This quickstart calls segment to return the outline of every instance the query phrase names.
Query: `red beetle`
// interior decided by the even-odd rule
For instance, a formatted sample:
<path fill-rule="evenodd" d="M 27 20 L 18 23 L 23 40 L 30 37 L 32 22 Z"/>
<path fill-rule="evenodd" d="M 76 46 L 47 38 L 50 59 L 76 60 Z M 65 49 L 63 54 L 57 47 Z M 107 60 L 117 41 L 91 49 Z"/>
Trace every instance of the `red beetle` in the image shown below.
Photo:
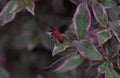
<path fill-rule="evenodd" d="M 57 28 L 53 27 L 52 28 L 52 32 L 54 36 L 56 39 L 57 40 L 62 43 L 64 40 L 64 39 L 62 35 Z"/>

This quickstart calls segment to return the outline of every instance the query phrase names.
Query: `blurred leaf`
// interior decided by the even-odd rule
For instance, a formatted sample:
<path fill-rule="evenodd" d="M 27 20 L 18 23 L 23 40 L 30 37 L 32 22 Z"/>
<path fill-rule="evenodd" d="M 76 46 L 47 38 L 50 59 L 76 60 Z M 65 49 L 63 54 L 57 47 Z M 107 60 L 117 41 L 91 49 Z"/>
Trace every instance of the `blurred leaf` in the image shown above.
<path fill-rule="evenodd" d="M 103 5 L 96 1 L 92 1 L 92 9 L 94 16 L 101 26 L 102 26 L 106 27 L 108 23 L 108 19 L 106 11 L 104 6 Z"/>
<path fill-rule="evenodd" d="M 100 3 L 106 8 L 112 8 L 116 6 L 117 6 L 116 2 L 112 0 L 104 0 Z"/>
<path fill-rule="evenodd" d="M 80 53 L 82 55 L 87 58 L 91 60 L 102 60 L 102 57 L 98 50 L 96 48 L 93 44 L 86 41 L 83 41 L 79 42 L 73 42 L 73 43 L 76 47 Z"/>
<path fill-rule="evenodd" d="M 73 57 L 72 58 L 60 71 L 62 72 L 66 72 L 74 69 L 79 65 L 80 65 L 83 59 L 82 58 L 80 55 L 77 55 Z"/>
<path fill-rule="evenodd" d="M 83 0 L 71 0 L 71 2 L 77 5 Z"/>
<path fill-rule="evenodd" d="M 91 64 L 86 70 L 85 73 L 84 77 L 85 76 L 84 78 L 96 78 L 94 77 L 98 74 L 97 70 L 99 65 L 98 63 L 93 63 L 95 64 Z"/>
<path fill-rule="evenodd" d="M 103 62 L 103 63 L 99 65 L 98 70 L 99 73 L 104 73 L 105 71 L 106 62 Z"/>
<path fill-rule="evenodd" d="M 118 68 L 120 71 L 120 54 L 118 54 L 116 62 L 117 62 Z"/>
<path fill-rule="evenodd" d="M 0 69 L 0 78 L 10 78 L 8 73 L 5 69 L 1 68 Z"/>
<path fill-rule="evenodd" d="M 66 74 L 65 73 L 57 72 L 55 73 L 56 77 L 57 78 L 66 78 Z M 53 78 L 52 76 L 51 78 Z M 50 75 L 51 75 L 51 74 L 50 73 Z"/>
<path fill-rule="evenodd" d="M 66 36 L 62 36 L 64 37 L 64 41 L 61 43 L 62 42 L 57 42 L 54 47 L 52 54 L 53 56 L 59 53 L 64 51 L 68 48 L 71 47 L 71 44 L 69 40 Z"/>
<path fill-rule="evenodd" d="M 69 53 L 59 59 L 49 66 L 46 70 L 56 72 L 54 71 L 58 71 L 62 69 L 62 67 L 63 69 L 66 64 L 67 66 L 67 64 L 73 57 L 74 56 L 78 53 L 74 50 L 70 50 L 72 51 L 65 51 L 65 52 Z"/>
<path fill-rule="evenodd" d="M 75 32 L 76 32 L 78 37 L 81 41 L 82 38 L 83 40 L 86 34 L 86 30 L 88 30 L 91 24 L 91 16 L 90 11 L 88 7 L 88 5 L 86 1 L 83 1 L 83 2 L 79 4 L 76 11 L 73 19 L 73 23 L 75 27 L 73 28 L 75 28 Z"/>
<path fill-rule="evenodd" d="M 35 46 L 37 42 L 36 37 L 35 37 L 30 33 L 22 33 L 22 34 L 15 38 L 15 40 L 13 42 L 13 46 L 18 49 L 23 49 L 27 48 L 28 50 L 32 50 Z"/>
<path fill-rule="evenodd" d="M 100 74 L 102 73 L 99 74 L 98 72 L 98 75 L 94 78 L 105 78 L 105 74 Z"/>
<path fill-rule="evenodd" d="M 36 32 L 37 28 L 37 26 L 35 22 L 35 20 L 31 19 L 32 20 L 28 20 L 23 23 L 22 27 L 21 31 L 22 29 L 22 32 Z"/>
<path fill-rule="evenodd" d="M 112 38 L 107 44 L 107 49 L 106 49 L 108 53 L 108 55 L 110 59 L 116 55 L 116 52 L 117 54 L 119 50 L 118 49 L 118 41 L 114 38 Z"/>
<path fill-rule="evenodd" d="M 6 24 L 14 19 L 16 14 L 17 13 L 22 10 L 23 7 L 21 2 L 19 2 L 16 0 L 10 0 L 5 6 L 2 10 L 0 14 L 0 26 L 2 26 Z"/>
<path fill-rule="evenodd" d="M 62 14 L 65 14 L 66 12 L 66 10 L 64 6 L 64 0 L 52 0 L 52 8 L 53 8 L 55 12 Z"/>
<path fill-rule="evenodd" d="M 115 34 L 120 36 L 120 30 L 119 32 L 120 28 L 120 25 L 116 23 L 112 22 L 109 22 L 109 26 L 113 29 L 112 30 L 116 32 L 117 33 Z"/>
<path fill-rule="evenodd" d="M 116 7 L 108 9 L 107 10 L 107 11 L 109 18 L 113 21 L 119 20 L 120 18 L 119 16 L 120 12 L 120 7 Z"/>
<path fill-rule="evenodd" d="M 97 31 L 98 40 L 99 46 L 100 46 L 106 42 L 112 37 L 110 31 L 108 30 L 103 30 L 98 32 Z"/>
<path fill-rule="evenodd" d="M 25 7 L 29 13 L 30 12 L 33 16 L 34 14 L 35 5 L 34 2 L 31 0 L 24 0 L 25 4 Z"/>
<path fill-rule="evenodd" d="M 107 65 L 105 69 L 105 78 L 120 78 L 120 75 L 111 67 Z"/>
<path fill-rule="evenodd" d="M 15 78 L 29 78 L 30 74 L 28 74 L 28 73 L 25 67 L 27 67 L 22 65 L 24 64 L 17 62 L 15 62 L 13 66 L 12 64 L 12 68 L 13 72 L 11 73 L 13 73 Z"/>

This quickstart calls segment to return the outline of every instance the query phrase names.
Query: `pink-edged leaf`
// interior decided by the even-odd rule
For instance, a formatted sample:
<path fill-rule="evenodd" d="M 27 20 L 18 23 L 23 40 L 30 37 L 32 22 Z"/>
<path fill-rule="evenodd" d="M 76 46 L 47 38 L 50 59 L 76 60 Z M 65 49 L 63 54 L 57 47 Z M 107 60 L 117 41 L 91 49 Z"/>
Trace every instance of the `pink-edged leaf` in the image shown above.
<path fill-rule="evenodd" d="M 75 33 L 75 29 L 73 24 L 71 24 L 69 28 L 65 33 L 69 38 L 71 40 L 77 40 L 77 34 Z"/>
<path fill-rule="evenodd" d="M 0 67 L 0 78 L 10 78 L 10 75 L 9 74 L 4 68 Z"/>
<path fill-rule="evenodd" d="M 100 25 L 106 27 L 108 23 L 108 17 L 105 9 L 103 5 L 98 2 L 94 0 L 92 2 L 92 9 L 95 19 L 96 17 L 97 23 L 98 21 Z"/>
<path fill-rule="evenodd" d="M 83 0 L 71 0 L 71 2 L 77 5 Z"/>
<path fill-rule="evenodd" d="M 118 54 L 117 59 L 117 63 L 119 71 L 120 69 L 120 54 Z"/>
<path fill-rule="evenodd" d="M 94 78 L 98 73 L 97 68 L 98 70 L 99 63 L 92 63 L 94 64 L 90 64 L 90 65 L 86 70 L 84 74 L 84 78 Z"/>
<path fill-rule="evenodd" d="M 101 73 L 97 74 L 98 75 L 94 78 L 105 78 L 105 74 L 102 74 Z"/>
<path fill-rule="evenodd" d="M 107 55 L 111 60 L 117 53 L 118 55 L 119 49 L 118 45 L 119 46 L 117 39 L 115 37 L 111 39 L 107 42 L 109 43 L 106 43 L 106 49 Z"/>
<path fill-rule="evenodd" d="M 73 43 L 76 47 L 81 55 L 87 58 L 87 59 L 94 60 L 102 60 L 104 58 L 102 56 L 94 45 L 90 42 L 88 42 L 84 40 L 85 41 L 79 41 L 81 42 L 75 41 Z"/>
<path fill-rule="evenodd" d="M 81 56 L 79 55 L 77 55 L 73 57 L 72 58 L 60 71 L 61 72 L 66 72 L 74 69 L 79 66 L 82 62 L 83 60 Z"/>
<path fill-rule="evenodd" d="M 23 7 L 21 2 L 19 2 L 16 0 L 10 0 L 5 6 L 0 13 L 0 26 L 2 26 L 6 24 L 14 19 L 16 14 L 17 13 L 22 10 Z"/>
<path fill-rule="evenodd" d="M 53 56 L 59 53 L 64 51 L 68 48 L 72 46 L 67 36 L 63 35 L 64 39 L 64 41 L 62 43 L 60 42 L 55 43 L 54 48 L 52 54 Z"/>
<path fill-rule="evenodd" d="M 105 73 L 105 70 L 106 62 L 103 62 L 103 63 L 99 65 L 98 70 L 99 73 Z"/>
<path fill-rule="evenodd" d="M 120 76 L 111 66 L 107 65 L 105 68 L 105 78 L 120 78 Z"/>
<path fill-rule="evenodd" d="M 100 2 L 102 3 L 101 4 L 106 8 L 104 9 L 112 8 L 117 6 L 117 3 L 115 1 L 111 0 L 104 0 Z"/>
<path fill-rule="evenodd" d="M 46 49 L 51 50 L 53 49 L 54 45 L 54 41 L 51 39 L 52 37 L 50 32 L 47 32 L 47 35 L 46 33 L 42 33 L 40 36 L 40 39 L 42 46 L 44 46 Z M 42 35 L 44 37 L 41 38 Z"/>
<path fill-rule="evenodd" d="M 25 7 L 29 13 L 30 12 L 33 16 L 34 14 L 35 5 L 34 2 L 31 0 L 24 0 L 25 6 Z"/>
<path fill-rule="evenodd" d="M 86 36 L 85 39 L 86 40 L 93 43 L 93 44 L 98 45 L 98 39 L 96 34 L 96 30 L 91 26 L 89 29 L 89 31 L 88 31 Z"/>
<path fill-rule="evenodd" d="M 115 21 L 120 19 L 119 16 L 120 11 L 120 7 L 113 7 L 115 8 L 111 8 L 107 9 L 107 12 L 110 20 Z"/>
<path fill-rule="evenodd" d="M 100 46 L 106 42 L 110 39 L 111 39 L 112 36 L 109 30 L 105 29 L 107 30 L 104 30 L 97 32 L 98 41 L 99 45 Z"/>
<path fill-rule="evenodd" d="M 109 22 L 109 26 L 120 36 L 120 30 L 119 32 L 120 26 L 120 20 L 113 22 Z"/>
<path fill-rule="evenodd" d="M 86 1 L 81 2 L 78 6 L 77 9 L 73 18 L 73 23 L 75 27 L 73 28 L 75 28 L 75 32 L 77 35 L 78 39 L 80 39 L 80 40 L 85 38 L 86 34 L 86 30 L 87 32 L 88 30 L 91 25 L 91 16 L 90 11 L 88 7 L 88 5 Z"/>
<path fill-rule="evenodd" d="M 65 65 L 69 63 L 68 62 L 78 53 L 74 50 L 69 51 L 71 50 L 67 51 L 64 51 L 64 52 L 68 53 L 56 61 L 47 68 L 45 70 L 54 72 L 59 71 L 63 68 L 64 68 Z"/>

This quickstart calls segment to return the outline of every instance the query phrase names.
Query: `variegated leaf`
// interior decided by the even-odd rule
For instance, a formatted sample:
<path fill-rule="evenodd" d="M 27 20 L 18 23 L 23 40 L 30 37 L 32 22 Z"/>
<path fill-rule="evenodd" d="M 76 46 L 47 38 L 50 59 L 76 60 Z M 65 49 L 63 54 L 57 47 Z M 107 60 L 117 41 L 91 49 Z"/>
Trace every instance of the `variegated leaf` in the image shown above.
<path fill-rule="evenodd" d="M 71 44 L 68 38 L 66 38 L 68 37 L 63 35 L 64 39 L 65 40 L 61 43 L 62 42 L 57 42 L 54 46 L 54 48 L 52 54 L 53 56 L 59 53 L 64 51 L 69 47 L 71 47 Z"/>
<path fill-rule="evenodd" d="M 103 30 L 98 32 L 97 31 L 98 40 L 99 46 L 100 46 L 106 42 L 112 37 L 110 31 L 108 30 Z"/>
<path fill-rule="evenodd" d="M 98 74 L 97 70 L 99 65 L 99 63 L 92 63 L 94 64 L 90 64 L 90 65 L 86 70 L 84 75 L 85 77 L 83 78 L 96 78 L 94 77 Z"/>
<path fill-rule="evenodd" d="M 68 53 L 56 61 L 47 68 L 45 70 L 54 72 L 57 71 L 62 70 L 60 69 L 65 68 L 63 67 L 69 63 L 67 62 L 71 62 L 69 61 L 78 53 L 74 50 L 70 50 L 72 51 L 64 51 L 64 52 Z"/>
<path fill-rule="evenodd" d="M 96 32 L 96 31 L 92 26 L 88 29 L 90 30 L 88 31 L 86 36 L 85 39 L 86 40 L 93 43 L 93 44 L 98 45 L 98 40 Z"/>
<path fill-rule="evenodd" d="M 106 9 L 115 7 L 117 5 L 115 1 L 111 0 L 105 0 L 101 1 L 101 3 Z"/>
<path fill-rule="evenodd" d="M 61 72 L 66 72 L 74 69 L 80 65 L 83 59 L 82 58 L 80 55 L 77 55 L 73 57 L 72 58 L 60 71 Z"/>
<path fill-rule="evenodd" d="M 98 21 L 100 25 L 104 27 L 106 27 L 108 23 L 108 17 L 105 9 L 103 5 L 100 3 L 94 0 L 92 2 L 92 9 L 95 19 L 96 17 L 97 23 Z"/>
<path fill-rule="evenodd" d="M 98 70 L 99 73 L 105 73 L 105 70 L 106 62 L 103 62 L 103 63 L 99 65 Z"/>
<path fill-rule="evenodd" d="M 119 52 L 119 48 L 117 46 L 119 45 L 117 40 L 115 39 L 117 38 L 112 38 L 107 44 L 106 42 L 107 47 L 106 48 L 108 49 L 106 49 L 108 53 L 108 57 L 111 59 Z"/>
<path fill-rule="evenodd" d="M 69 28 L 65 33 L 69 38 L 71 40 L 77 40 L 77 34 L 75 33 L 75 29 L 73 24 L 71 24 Z"/>
<path fill-rule="evenodd" d="M 86 32 L 89 28 L 91 24 L 91 16 L 90 11 L 88 7 L 88 5 L 86 1 L 84 1 L 78 5 L 77 9 L 73 18 L 73 23 L 75 27 L 74 26 L 75 30 L 75 31 L 77 35 L 78 39 L 82 40 L 83 39 L 85 38 L 86 34 Z"/>
<path fill-rule="evenodd" d="M 119 71 L 120 69 L 120 54 L 118 54 L 117 59 L 117 63 Z"/>
<path fill-rule="evenodd" d="M 96 77 L 94 78 L 105 78 L 105 74 L 98 73 Z"/>
<path fill-rule="evenodd" d="M 108 65 L 105 67 L 105 78 L 120 78 L 120 76 L 113 68 Z"/>
<path fill-rule="evenodd" d="M 25 7 L 29 13 L 30 12 L 33 16 L 34 14 L 35 5 L 34 2 L 31 0 L 24 0 L 25 6 Z"/>
<path fill-rule="evenodd" d="M 102 60 L 102 56 L 97 49 L 93 44 L 86 41 L 76 42 L 78 41 L 72 43 L 76 46 L 76 47 L 80 53 L 82 55 L 87 58 L 91 60 Z"/>
<path fill-rule="evenodd" d="M 107 12 L 110 20 L 115 21 L 120 19 L 119 15 L 120 13 L 120 7 L 113 7 L 115 8 L 111 8 L 107 9 Z"/>
<path fill-rule="evenodd" d="M 112 22 L 109 22 L 109 25 L 111 28 L 118 41 L 120 42 L 120 37 L 119 39 L 120 34 L 120 30 L 119 32 L 120 29 L 120 25 L 116 23 Z"/>
<path fill-rule="evenodd" d="M 2 26 L 6 24 L 14 19 L 16 14 L 17 13 L 22 10 L 23 6 L 21 2 L 17 0 L 10 0 L 5 6 L 0 13 L 0 26 Z"/>

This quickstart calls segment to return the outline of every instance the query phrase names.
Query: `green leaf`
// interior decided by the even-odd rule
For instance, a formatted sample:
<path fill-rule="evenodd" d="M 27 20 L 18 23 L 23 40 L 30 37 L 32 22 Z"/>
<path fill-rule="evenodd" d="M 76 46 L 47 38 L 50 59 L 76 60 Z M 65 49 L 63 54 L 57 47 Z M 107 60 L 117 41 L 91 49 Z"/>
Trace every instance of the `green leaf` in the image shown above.
<path fill-rule="evenodd" d="M 120 75 L 111 67 L 107 65 L 105 69 L 105 78 L 120 78 Z"/>
<path fill-rule="evenodd" d="M 120 25 L 116 23 L 112 22 L 109 22 L 109 25 L 112 29 L 113 30 L 117 33 L 115 34 L 120 36 Z"/>
<path fill-rule="evenodd" d="M 93 44 L 86 41 L 83 41 L 79 42 L 73 42 L 73 43 L 76 47 L 80 53 L 80 54 L 89 59 L 94 60 L 102 60 L 102 56 L 101 55 L 94 45 Z"/>
<path fill-rule="evenodd" d="M 71 24 L 69 28 L 65 33 L 69 38 L 71 40 L 77 40 L 77 36 L 75 32 L 75 29 L 73 24 Z"/>
<path fill-rule="evenodd" d="M 93 0 L 92 3 L 92 9 L 94 16 L 98 22 L 101 26 L 106 27 L 108 23 L 108 17 L 105 9 L 103 5 L 98 2 Z"/>
<path fill-rule="evenodd" d="M 69 40 L 66 36 L 63 35 L 64 39 L 65 40 L 61 43 L 62 42 L 57 42 L 54 46 L 54 48 L 52 54 L 53 56 L 59 53 L 64 51 L 68 48 L 71 47 L 71 44 Z"/>
<path fill-rule="evenodd" d="M 117 6 L 116 2 L 112 0 L 104 0 L 100 3 L 106 8 L 112 8 L 116 6 Z"/>
<path fill-rule="evenodd" d="M 23 9 L 22 3 L 17 1 L 18 0 L 10 0 L 5 6 L 2 10 L 0 14 L 0 26 L 2 26 L 11 21 L 15 18 L 16 13 L 17 13 Z"/>
<path fill-rule="evenodd" d="M 77 55 L 73 57 L 72 58 L 60 71 L 62 72 L 66 72 L 74 69 L 81 64 L 82 60 L 83 60 L 81 56 L 79 55 Z"/>
<path fill-rule="evenodd" d="M 85 74 L 85 78 L 96 78 L 94 77 L 98 74 L 97 70 L 99 65 L 98 63 L 92 63 L 94 64 L 90 64 L 88 68 L 86 69 Z"/>
<path fill-rule="evenodd" d="M 56 72 L 54 71 L 58 71 L 62 69 L 63 67 L 64 69 L 64 67 L 72 58 L 72 57 L 76 55 L 78 53 L 74 50 L 69 51 L 71 50 L 67 51 L 65 51 L 67 54 L 59 59 L 49 66 L 46 70 Z"/>
<path fill-rule="evenodd" d="M 107 44 L 107 49 L 106 49 L 108 53 L 108 55 L 110 59 L 116 55 L 116 52 L 117 54 L 119 50 L 118 49 L 118 40 L 117 42 L 116 38 L 112 38 Z"/>
<path fill-rule="evenodd" d="M 98 71 L 100 73 L 104 73 L 105 71 L 106 62 L 103 62 L 100 66 L 99 64 Z"/>
<path fill-rule="evenodd" d="M 29 12 L 33 15 L 34 15 L 35 4 L 34 3 L 32 0 L 24 0 L 25 4 L 25 7 L 28 11 Z"/>
<path fill-rule="evenodd" d="M 88 7 L 88 5 L 86 1 L 84 1 L 78 5 L 77 9 L 73 18 L 73 23 L 75 27 L 74 26 L 75 30 L 75 31 L 77 35 L 78 39 L 80 39 L 80 40 L 85 38 L 86 34 L 86 30 L 88 30 L 91 24 L 91 16 L 90 11 Z"/>
<path fill-rule="evenodd" d="M 107 10 L 107 11 L 109 18 L 113 21 L 119 20 L 120 19 L 119 16 L 120 11 L 120 7 L 116 7 L 108 9 Z"/>
<path fill-rule="evenodd" d="M 46 34 L 42 34 L 39 36 L 43 36 L 41 40 L 42 45 L 46 48 L 50 50 L 52 50 L 54 46 L 54 42 L 51 38 L 51 37 Z"/>
<path fill-rule="evenodd" d="M 97 33 L 99 45 L 100 46 L 106 42 L 112 37 L 110 31 L 108 30 L 104 30 L 97 32 Z"/>

